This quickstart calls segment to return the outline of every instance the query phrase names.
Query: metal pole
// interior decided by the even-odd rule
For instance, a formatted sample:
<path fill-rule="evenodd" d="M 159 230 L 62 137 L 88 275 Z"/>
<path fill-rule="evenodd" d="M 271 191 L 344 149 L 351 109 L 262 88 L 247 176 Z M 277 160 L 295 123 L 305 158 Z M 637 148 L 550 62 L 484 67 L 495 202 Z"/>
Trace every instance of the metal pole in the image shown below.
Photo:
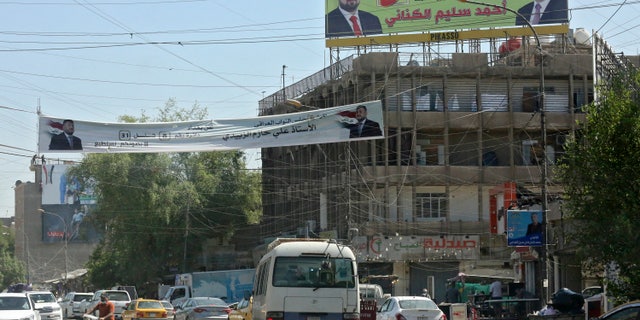
<path fill-rule="evenodd" d="M 283 98 L 283 102 L 285 102 L 287 98 L 286 96 L 285 87 L 285 79 L 286 73 L 285 75 L 285 70 L 287 66 L 285 65 L 283 65 L 282 68 L 282 82 Z"/>
<path fill-rule="evenodd" d="M 464 0 L 458 0 L 462 2 L 504 9 L 520 17 L 527 25 L 533 33 L 536 43 L 537 49 L 540 55 L 539 68 L 540 68 L 539 83 L 538 106 L 540 114 L 541 138 L 542 147 L 543 151 L 541 177 L 541 198 L 542 196 L 541 209 L 544 217 L 543 221 L 545 226 L 544 233 L 544 252 L 543 257 L 545 264 L 545 278 L 546 276 L 545 302 L 550 299 L 549 285 L 550 271 L 550 263 L 548 257 L 549 246 L 547 237 L 548 235 L 547 210 L 547 193 L 546 182 L 548 170 L 548 164 L 546 152 L 547 139 L 546 134 L 546 126 L 544 100 L 545 91 L 544 76 L 544 56 L 543 51 L 539 37 L 535 29 L 528 19 L 517 11 L 507 7 L 478 1 Z"/>
<path fill-rule="evenodd" d="M 187 204 L 187 209 L 186 214 L 184 242 L 183 263 L 183 273 L 187 273 L 187 257 L 188 243 L 188 239 L 190 223 L 190 198 Z"/>

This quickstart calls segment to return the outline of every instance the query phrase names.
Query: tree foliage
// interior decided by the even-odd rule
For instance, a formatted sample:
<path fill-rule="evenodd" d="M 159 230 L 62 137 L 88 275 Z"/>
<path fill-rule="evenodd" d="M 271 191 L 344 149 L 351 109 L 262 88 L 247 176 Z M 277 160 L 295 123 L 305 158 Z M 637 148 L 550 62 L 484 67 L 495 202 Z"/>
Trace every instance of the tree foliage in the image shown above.
<path fill-rule="evenodd" d="M 15 256 L 15 234 L 14 229 L 0 226 L 0 290 L 7 287 L 12 284 L 25 282 L 25 277 L 26 271 L 24 266 Z"/>
<path fill-rule="evenodd" d="M 69 172 L 83 180 L 83 185 L 93 188 L 96 194 L 98 206 L 95 211 L 96 221 L 104 232 L 104 238 L 92 255 L 88 264 L 89 280 L 94 286 L 101 288 L 121 284 L 134 284 L 140 287 L 149 284 L 148 290 L 156 290 L 155 284 L 164 276 L 178 271 L 188 272 L 201 266 L 194 263 L 195 257 L 199 257 L 205 240 L 213 238 L 228 240 L 238 225 L 256 222 L 261 212 L 259 174 L 246 169 L 243 152 L 237 151 L 220 152 L 139 154 L 89 154 L 80 165 Z M 124 116 L 119 119 L 127 122 L 188 120 L 193 117 L 203 118 L 207 112 L 196 105 L 190 109 L 178 109 L 174 101 L 170 100 L 160 112 L 160 118 Z"/>
<path fill-rule="evenodd" d="M 565 186 L 568 214 L 578 222 L 578 228 L 571 234 L 577 244 L 578 252 L 586 263 L 586 267 L 600 275 L 606 268 L 615 267 L 617 276 L 603 279 L 608 286 L 607 290 L 621 301 L 640 298 L 640 231 L 640 170 L 638 160 L 640 156 L 640 100 L 637 95 L 640 84 L 640 73 L 626 74 L 613 80 L 608 87 L 600 92 L 602 98 L 600 102 L 589 106 L 585 122 L 576 136 L 568 140 L 565 146 L 566 152 L 562 164 L 558 166 L 560 178 Z"/>

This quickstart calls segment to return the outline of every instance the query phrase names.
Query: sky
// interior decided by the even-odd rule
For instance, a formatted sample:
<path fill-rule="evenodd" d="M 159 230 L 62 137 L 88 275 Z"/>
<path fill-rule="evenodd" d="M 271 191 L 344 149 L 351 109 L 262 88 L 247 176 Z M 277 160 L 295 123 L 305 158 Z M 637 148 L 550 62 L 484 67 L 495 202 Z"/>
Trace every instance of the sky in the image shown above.
<path fill-rule="evenodd" d="M 189 108 L 196 103 L 206 108 L 210 119 L 248 118 L 258 116 L 258 100 L 279 90 L 284 82 L 287 86 L 328 66 L 330 59 L 324 40 L 324 0 L 245 1 L 208 0 L 0 0 L 0 112 L 4 134 L 0 135 L 0 218 L 14 215 L 14 188 L 16 180 L 35 181 L 34 173 L 29 168 L 31 158 L 37 154 L 37 110 L 48 116 L 115 123 L 120 115 L 140 116 L 143 112 L 152 117 L 170 99 L 175 99 L 178 107 Z M 616 51 L 631 55 L 640 54 L 640 1 L 625 1 L 569 0 L 570 27 L 598 31 Z M 251 167 L 259 168 L 259 150 L 247 150 L 247 159 Z M 80 159 L 81 155 L 45 154 L 46 159 Z M 457 6 L 456 0 L 445 0 Z"/>

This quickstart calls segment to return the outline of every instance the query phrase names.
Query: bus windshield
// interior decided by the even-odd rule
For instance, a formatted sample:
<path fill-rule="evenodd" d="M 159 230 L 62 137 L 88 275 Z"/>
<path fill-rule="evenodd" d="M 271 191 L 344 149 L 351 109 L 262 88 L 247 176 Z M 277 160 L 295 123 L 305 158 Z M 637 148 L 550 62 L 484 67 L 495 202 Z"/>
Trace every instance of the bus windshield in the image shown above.
<path fill-rule="evenodd" d="M 278 257 L 275 262 L 274 268 L 273 287 L 291 287 L 334 288 L 355 288 L 355 283 L 353 265 L 351 259 L 343 258 L 331 258 L 324 256 L 301 256 L 297 257 Z"/>

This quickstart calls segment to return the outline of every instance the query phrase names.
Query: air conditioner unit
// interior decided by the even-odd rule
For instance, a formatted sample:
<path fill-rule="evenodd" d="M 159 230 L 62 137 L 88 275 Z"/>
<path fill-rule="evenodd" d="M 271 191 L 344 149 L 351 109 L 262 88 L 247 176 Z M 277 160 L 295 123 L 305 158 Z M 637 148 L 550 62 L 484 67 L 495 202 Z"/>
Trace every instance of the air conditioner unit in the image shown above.
<path fill-rule="evenodd" d="M 564 145 L 566 141 L 566 134 L 557 134 L 556 137 L 556 145 Z"/>

